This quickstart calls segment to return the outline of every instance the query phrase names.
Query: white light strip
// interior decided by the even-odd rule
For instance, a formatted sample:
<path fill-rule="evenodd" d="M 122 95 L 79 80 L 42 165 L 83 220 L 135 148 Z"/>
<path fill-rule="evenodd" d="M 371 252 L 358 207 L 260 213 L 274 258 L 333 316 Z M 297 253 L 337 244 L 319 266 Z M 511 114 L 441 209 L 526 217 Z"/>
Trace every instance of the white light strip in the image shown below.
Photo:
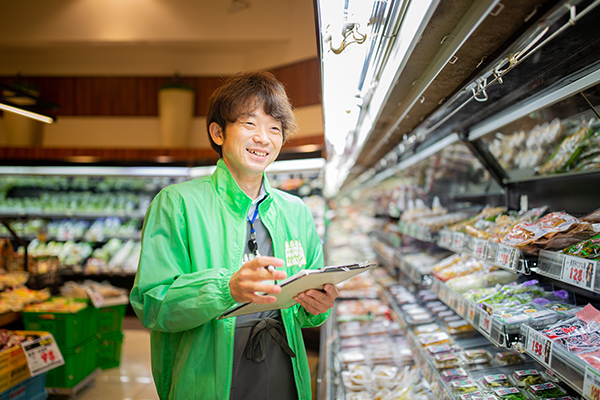
<path fill-rule="evenodd" d="M 471 141 L 489 133 L 533 112 L 563 100 L 567 98 L 600 82 L 600 70 L 597 70 L 592 73 L 558 90 L 550 90 L 550 93 L 545 95 L 526 104 L 518 104 L 508 109 L 504 112 L 484 122 L 474 126 L 469 135 L 469 140 Z"/>
<path fill-rule="evenodd" d="M 213 166 L 209 166 L 195 167 L 190 168 L 189 175 L 190 178 L 196 178 L 205 176 L 212 175 L 215 170 L 216 170 L 216 166 L 214 164 Z"/>
<path fill-rule="evenodd" d="M 0 175 L 40 175 L 44 176 L 49 175 L 72 176 L 136 176 L 159 177 L 188 177 L 190 168 L 185 167 L 90 167 L 80 166 L 74 167 L 70 166 L 44 167 L 34 167 L 24 166 L 12 167 L 0 167 Z"/>
<path fill-rule="evenodd" d="M 319 171 L 323 169 L 325 165 L 325 158 L 314 158 L 312 159 L 286 160 L 273 162 L 266 170 L 267 173 L 288 172 L 313 171 Z"/>
<path fill-rule="evenodd" d="M 24 116 L 42 122 L 50 124 L 54 122 L 53 118 L 40 114 L 32 112 L 20 108 L 14 107 L 0 102 L 0 109 L 5 111 L 10 112 Z"/>

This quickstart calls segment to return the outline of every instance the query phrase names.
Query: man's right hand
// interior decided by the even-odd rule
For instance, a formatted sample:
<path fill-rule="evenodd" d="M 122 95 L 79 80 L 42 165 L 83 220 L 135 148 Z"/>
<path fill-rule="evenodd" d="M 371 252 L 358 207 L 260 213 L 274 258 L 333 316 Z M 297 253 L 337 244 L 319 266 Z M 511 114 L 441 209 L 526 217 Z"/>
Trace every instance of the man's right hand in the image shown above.
<path fill-rule="evenodd" d="M 263 282 L 269 280 L 281 280 L 287 277 L 286 272 L 277 270 L 270 272 L 266 269 L 270 265 L 279 268 L 284 266 L 284 260 L 278 258 L 262 256 L 247 262 L 232 276 L 229 285 L 232 296 L 237 302 L 244 303 L 252 302 L 262 304 L 276 302 L 275 296 L 261 295 L 257 295 L 256 292 L 262 292 L 268 294 L 276 294 L 281 292 L 281 287 L 277 285 L 270 285 Z"/>

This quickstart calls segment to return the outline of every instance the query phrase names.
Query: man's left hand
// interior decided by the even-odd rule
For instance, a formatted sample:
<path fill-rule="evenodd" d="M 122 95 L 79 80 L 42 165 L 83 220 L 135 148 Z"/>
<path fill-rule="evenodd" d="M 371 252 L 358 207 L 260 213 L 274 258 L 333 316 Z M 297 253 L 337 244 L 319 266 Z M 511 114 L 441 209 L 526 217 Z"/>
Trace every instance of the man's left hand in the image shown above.
<path fill-rule="evenodd" d="M 297 295 L 294 300 L 300 304 L 305 310 L 314 315 L 317 315 L 325 312 L 333 307 L 335 299 L 338 297 L 338 292 L 336 287 L 330 284 L 326 284 L 323 291 L 314 289 L 311 289 Z"/>

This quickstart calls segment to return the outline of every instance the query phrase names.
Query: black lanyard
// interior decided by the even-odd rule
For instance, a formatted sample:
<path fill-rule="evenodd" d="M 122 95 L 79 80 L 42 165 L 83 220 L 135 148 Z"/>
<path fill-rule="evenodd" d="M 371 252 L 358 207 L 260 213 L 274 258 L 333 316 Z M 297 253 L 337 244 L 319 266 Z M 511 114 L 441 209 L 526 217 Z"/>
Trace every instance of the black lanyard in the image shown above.
<path fill-rule="evenodd" d="M 254 227 L 254 223 L 258 215 L 258 207 L 259 202 L 256 206 L 252 219 L 251 220 L 248 216 L 247 218 L 250 225 L 251 230 L 250 233 L 250 239 L 248 242 L 248 247 L 250 251 L 254 254 L 255 258 L 259 257 L 260 255 L 258 248 L 258 245 L 256 239 L 256 232 Z"/>

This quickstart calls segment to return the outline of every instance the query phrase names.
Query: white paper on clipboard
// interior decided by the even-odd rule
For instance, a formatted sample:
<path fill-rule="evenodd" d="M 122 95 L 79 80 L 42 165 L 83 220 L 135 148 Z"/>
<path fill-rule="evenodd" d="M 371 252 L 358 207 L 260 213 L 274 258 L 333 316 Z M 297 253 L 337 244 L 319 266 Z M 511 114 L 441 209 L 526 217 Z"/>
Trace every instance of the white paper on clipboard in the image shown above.
<path fill-rule="evenodd" d="M 323 289 L 325 284 L 331 284 L 336 285 L 357 275 L 367 271 L 376 266 L 373 264 L 365 263 L 342 266 L 331 266 L 320 269 L 312 269 L 303 270 L 292 276 L 278 283 L 283 290 L 278 294 L 268 294 L 277 298 L 276 302 L 267 304 L 249 303 L 242 303 L 221 314 L 217 319 L 223 319 L 231 317 L 272 310 L 279 309 L 286 309 L 296 304 L 294 297 L 298 294 L 310 289 Z"/>

